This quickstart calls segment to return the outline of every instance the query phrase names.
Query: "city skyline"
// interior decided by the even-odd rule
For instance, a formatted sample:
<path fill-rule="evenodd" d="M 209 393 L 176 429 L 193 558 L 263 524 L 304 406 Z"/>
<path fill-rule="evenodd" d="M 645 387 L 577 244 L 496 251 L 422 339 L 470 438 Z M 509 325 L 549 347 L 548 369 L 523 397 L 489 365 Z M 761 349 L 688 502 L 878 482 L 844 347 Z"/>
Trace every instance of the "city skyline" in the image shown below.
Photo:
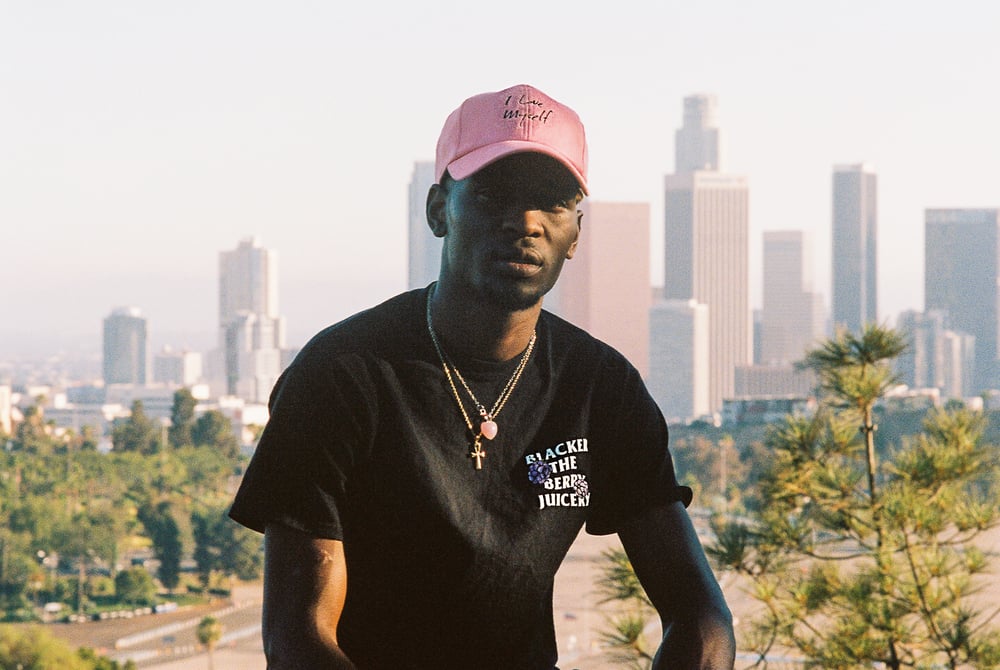
<path fill-rule="evenodd" d="M 1000 51 L 991 29 L 1000 23 L 1000 6 L 959 1 L 944 12 L 896 1 L 818 8 L 787 2 L 711 2 L 689 7 L 646 7 L 636 3 L 582 11 L 573 28 L 574 69 L 550 46 L 552 58 L 511 16 L 483 22 L 479 7 L 449 19 L 446 5 L 332 8 L 292 2 L 278 9 L 223 1 L 190 13 L 170 2 L 129 6 L 99 1 L 86 6 L 31 4 L 6 7 L 0 26 L 0 147 L 1 276 L 7 317 L 0 321 L 0 352 L 78 344 L 100 347 L 100 317 L 115 305 L 139 305 L 148 316 L 152 345 L 201 346 L 180 336 L 195 330 L 212 337 L 216 325 L 215 253 L 252 234 L 282 255 L 281 299 L 292 345 L 320 328 L 405 288 L 407 184 L 415 161 L 429 159 L 444 117 L 467 95 L 526 80 L 578 109 L 588 128 L 593 198 L 602 202 L 646 202 L 651 208 L 650 273 L 653 286 L 663 275 L 663 176 L 671 172 L 675 129 L 682 125 L 682 98 L 703 91 L 717 97 L 726 170 L 749 179 L 751 306 L 760 307 L 762 232 L 803 229 L 814 238 L 814 289 L 830 304 L 831 167 L 870 161 L 879 174 L 879 319 L 892 319 L 903 309 L 923 309 L 923 218 L 927 208 L 988 208 L 1000 205 L 1000 154 L 993 124 L 1000 106 L 991 71 Z M 559 23 L 574 4 L 538 8 L 538 22 Z"/>

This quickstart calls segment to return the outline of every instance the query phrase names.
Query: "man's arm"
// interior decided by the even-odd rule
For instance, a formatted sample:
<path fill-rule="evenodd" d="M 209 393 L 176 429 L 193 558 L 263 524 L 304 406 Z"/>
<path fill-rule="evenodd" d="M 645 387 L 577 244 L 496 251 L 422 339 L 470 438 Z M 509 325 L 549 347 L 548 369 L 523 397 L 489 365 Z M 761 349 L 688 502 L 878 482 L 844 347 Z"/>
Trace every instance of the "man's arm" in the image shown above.
<path fill-rule="evenodd" d="M 642 585 L 661 618 L 664 634 L 662 643 L 653 665 L 653 669 L 710 670 L 730 670 L 734 667 L 735 641 L 731 615 L 721 590 L 713 574 L 687 512 L 680 501 L 666 505 L 655 506 L 624 527 L 619 534 L 626 552 Z"/>
<path fill-rule="evenodd" d="M 346 596 L 347 572 L 342 541 L 317 538 L 278 524 L 268 524 L 265 530 L 264 598 L 263 609 L 263 639 L 269 670 L 324 668 L 333 670 L 356 668 L 339 648 L 337 641 L 337 627 Z"/>

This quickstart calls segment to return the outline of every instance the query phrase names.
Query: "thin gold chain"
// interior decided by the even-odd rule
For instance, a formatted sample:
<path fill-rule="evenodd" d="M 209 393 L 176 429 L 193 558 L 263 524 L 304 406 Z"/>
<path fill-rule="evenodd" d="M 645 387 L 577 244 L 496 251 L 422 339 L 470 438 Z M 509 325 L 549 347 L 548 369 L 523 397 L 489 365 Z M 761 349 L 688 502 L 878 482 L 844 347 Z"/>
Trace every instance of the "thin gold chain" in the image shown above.
<path fill-rule="evenodd" d="M 536 332 L 533 332 L 526 349 L 513 375 L 509 378 L 491 410 L 487 413 L 484 406 L 478 400 L 455 365 L 449 362 L 447 357 L 444 353 L 433 328 L 431 313 L 431 299 L 433 295 L 433 289 L 428 294 L 426 313 L 427 324 L 429 333 L 436 352 L 438 356 L 452 392 L 467 426 L 474 435 L 478 434 L 465 408 L 452 375 L 456 376 L 475 405 L 477 410 L 485 420 L 493 420 L 500 412 L 511 395 L 524 370 L 533 350 L 536 340 Z"/>

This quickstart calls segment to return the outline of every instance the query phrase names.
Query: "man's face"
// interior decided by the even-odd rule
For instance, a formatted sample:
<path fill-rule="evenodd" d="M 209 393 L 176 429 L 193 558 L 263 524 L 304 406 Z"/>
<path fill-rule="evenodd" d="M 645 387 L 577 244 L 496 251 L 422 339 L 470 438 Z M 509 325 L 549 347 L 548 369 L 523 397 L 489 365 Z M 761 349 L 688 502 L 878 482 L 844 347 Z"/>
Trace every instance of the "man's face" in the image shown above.
<path fill-rule="evenodd" d="M 575 252 L 582 214 L 577 210 L 579 187 L 574 177 L 557 161 L 539 153 L 521 153 L 501 159 L 463 180 L 450 182 L 443 208 L 436 209 L 439 228 L 431 221 L 436 233 L 445 237 L 441 280 L 452 282 L 458 288 L 470 290 L 480 298 L 512 310 L 528 308 L 536 304 L 555 284 L 564 261 Z"/>

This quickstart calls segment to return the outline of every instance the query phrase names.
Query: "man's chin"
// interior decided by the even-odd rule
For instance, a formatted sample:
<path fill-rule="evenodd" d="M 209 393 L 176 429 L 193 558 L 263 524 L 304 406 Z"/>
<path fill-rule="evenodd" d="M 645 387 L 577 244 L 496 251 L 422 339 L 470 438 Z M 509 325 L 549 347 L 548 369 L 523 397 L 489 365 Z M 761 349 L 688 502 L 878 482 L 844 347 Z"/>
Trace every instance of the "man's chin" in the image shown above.
<path fill-rule="evenodd" d="M 540 290 L 534 287 L 505 286 L 503 287 L 491 287 L 488 291 L 488 298 L 496 305 L 510 311 L 520 311 L 530 309 L 538 305 L 541 301 L 547 290 Z"/>

